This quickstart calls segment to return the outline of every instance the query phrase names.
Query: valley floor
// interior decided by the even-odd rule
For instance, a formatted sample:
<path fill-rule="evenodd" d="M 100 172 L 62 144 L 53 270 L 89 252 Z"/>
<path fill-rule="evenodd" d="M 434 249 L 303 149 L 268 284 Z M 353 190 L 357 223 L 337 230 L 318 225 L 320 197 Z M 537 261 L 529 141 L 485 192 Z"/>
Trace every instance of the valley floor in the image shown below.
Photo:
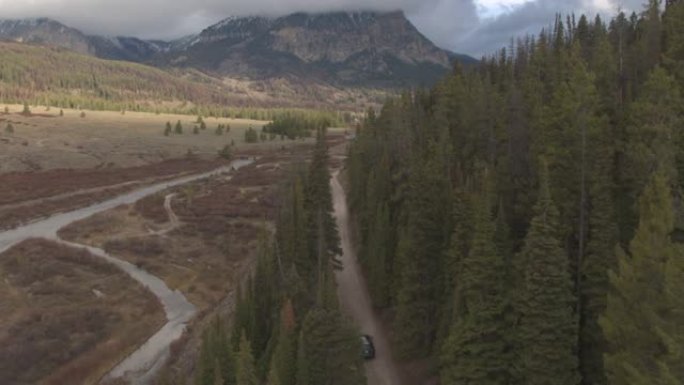
<path fill-rule="evenodd" d="M 236 146 L 240 157 L 258 157 L 258 161 L 236 171 L 180 185 L 148 196 L 134 203 L 126 203 L 64 226 L 59 232 L 59 238 L 80 244 L 98 247 L 110 255 L 161 279 L 168 288 L 183 295 L 197 308 L 198 316 L 191 322 L 187 334 L 171 346 L 169 363 L 163 371 L 190 379 L 203 323 L 227 299 L 254 262 L 258 239 L 263 233 L 271 231 L 279 202 L 278 187 L 294 164 L 305 161 L 310 151 L 310 142 L 279 142 L 270 144 Z M 27 384 L 43 381 L 47 384 L 94 384 L 163 325 L 164 313 L 156 298 L 120 270 L 88 253 L 46 240 L 38 239 L 21 243 L 0 253 L 0 358 L 0 383 Z M 0 190 L 0 227 L 10 228 L 26 221 L 85 206 L 168 179 L 200 173 L 225 163 L 219 162 L 214 152 L 210 158 L 193 157 L 139 166 L 0 174 L 6 188 Z M 21 215 L 1 217 L 13 212 Z M 56 354 L 64 347 L 66 354 Z"/>

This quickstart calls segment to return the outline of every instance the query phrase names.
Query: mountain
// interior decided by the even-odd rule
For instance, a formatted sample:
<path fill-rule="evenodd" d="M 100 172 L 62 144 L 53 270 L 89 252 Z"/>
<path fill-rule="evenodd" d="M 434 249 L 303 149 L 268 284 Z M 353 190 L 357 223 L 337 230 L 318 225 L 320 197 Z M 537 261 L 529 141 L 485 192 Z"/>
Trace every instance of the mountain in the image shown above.
<path fill-rule="evenodd" d="M 334 12 L 315 14 L 298 13 L 277 18 L 255 17 L 231 17 L 205 29 L 201 33 L 173 41 L 151 41 L 130 37 L 92 36 L 48 18 L 17 20 L 0 20 L 0 40 L 8 41 L 3 49 L 10 48 L 25 62 L 18 64 L 31 79 L 10 79 L 11 95 L 21 95 L 21 84 L 50 84 L 60 97 L 71 93 L 77 96 L 85 84 L 87 91 L 109 100 L 114 94 L 118 103 L 123 103 L 131 85 L 118 75 L 119 70 L 99 61 L 91 67 L 85 64 L 95 58 L 134 62 L 147 65 L 135 69 L 143 72 L 140 79 L 160 79 L 160 72 L 184 79 L 185 85 L 178 84 L 177 91 L 167 90 L 161 95 L 154 91 L 154 82 L 143 81 L 148 100 L 165 100 L 169 98 L 200 103 L 229 103 L 245 106 L 324 107 L 359 110 L 378 103 L 399 88 L 431 85 L 448 72 L 454 61 L 469 63 L 476 60 L 438 48 L 415 28 L 402 12 Z M 28 70 L 36 63 L 43 63 L 40 48 L 20 50 L 16 42 L 60 48 L 47 51 L 61 61 L 57 68 L 45 68 L 51 79 L 44 79 L 40 73 Z M 101 84 L 87 79 L 114 79 L 118 82 L 110 85 L 106 92 L 98 88 Z M 53 91 L 36 89 L 28 95 L 44 95 L 52 97 Z M 182 89 L 193 89 L 191 98 Z M 78 66 L 69 66 L 69 60 L 79 62 Z M 60 78 L 72 79 L 77 81 L 57 82 Z M 4 95 L 0 77 L 0 98 Z M 69 51 L 87 56 L 78 58 Z"/>
<path fill-rule="evenodd" d="M 57 21 L 47 18 L 38 18 L 36 19 L 8 20 L 0 20 L 0 39 L 18 42 L 40 44 L 65 48 L 75 52 L 107 59 L 141 62 L 148 60 L 154 55 L 169 49 L 170 43 L 159 41 L 147 41 L 132 37 L 107 37 L 87 35 L 76 29 L 67 26 Z"/>
<path fill-rule="evenodd" d="M 252 17 L 227 19 L 206 29 L 194 38 L 186 39 L 184 44 L 157 57 L 157 63 L 175 66 L 191 67 L 222 76 L 264 79 L 277 77 L 304 78 L 346 85 L 402 86 L 433 83 L 448 71 L 454 59 L 472 62 L 472 58 L 460 56 L 439 48 L 419 32 L 400 11 L 387 13 L 369 12 L 338 12 L 315 14 L 298 13 L 278 18 Z"/>

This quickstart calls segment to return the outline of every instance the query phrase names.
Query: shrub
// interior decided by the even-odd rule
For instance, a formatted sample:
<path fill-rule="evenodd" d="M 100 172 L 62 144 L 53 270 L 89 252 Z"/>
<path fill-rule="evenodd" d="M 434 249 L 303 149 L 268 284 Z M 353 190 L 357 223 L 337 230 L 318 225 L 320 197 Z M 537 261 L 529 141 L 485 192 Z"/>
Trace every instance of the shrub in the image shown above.
<path fill-rule="evenodd" d="M 232 157 L 232 153 L 231 148 L 229 145 L 225 145 L 218 153 L 219 156 L 227 160 L 230 160 Z"/>
<path fill-rule="evenodd" d="M 258 134 L 254 128 L 250 127 L 245 133 L 245 142 L 250 143 L 254 143 L 258 142 L 259 138 L 258 139 Z"/>

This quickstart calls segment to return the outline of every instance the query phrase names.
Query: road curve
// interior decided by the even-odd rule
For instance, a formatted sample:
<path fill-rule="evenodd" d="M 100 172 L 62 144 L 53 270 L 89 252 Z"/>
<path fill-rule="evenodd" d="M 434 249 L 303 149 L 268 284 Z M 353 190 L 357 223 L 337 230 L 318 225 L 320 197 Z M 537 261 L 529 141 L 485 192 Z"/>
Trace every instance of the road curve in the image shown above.
<path fill-rule="evenodd" d="M 368 385 L 402 385 L 403 381 L 397 366 L 392 357 L 389 343 L 382 325 L 374 311 L 366 283 L 354 251 L 350 236 L 346 195 L 339 180 L 339 172 L 335 172 L 331 181 L 335 215 L 339 232 L 341 238 L 343 270 L 336 272 L 337 292 L 341 307 L 343 312 L 354 320 L 362 333 L 370 335 L 373 339 L 376 351 L 376 358 L 365 363 Z"/>
<path fill-rule="evenodd" d="M 123 204 L 131 204 L 145 197 L 175 186 L 186 184 L 190 182 L 238 169 L 254 162 L 250 160 L 236 160 L 229 165 L 209 172 L 188 176 L 148 186 L 96 204 L 68 212 L 58 214 L 8 231 L 0 232 L 0 254 L 24 240 L 32 238 L 46 238 L 73 247 L 87 249 L 94 255 L 114 264 L 150 290 L 160 301 L 164 308 L 167 320 L 167 324 L 151 337 L 146 342 L 112 370 L 104 379 L 125 377 L 131 384 L 146 384 L 150 383 L 167 358 L 170 344 L 179 338 L 185 329 L 186 323 L 196 314 L 196 309 L 180 292 L 171 290 L 163 281 L 132 264 L 109 255 L 104 250 L 61 240 L 57 234 L 60 229 L 74 222 L 113 208 Z M 169 210 L 171 198 L 167 198 Z"/>

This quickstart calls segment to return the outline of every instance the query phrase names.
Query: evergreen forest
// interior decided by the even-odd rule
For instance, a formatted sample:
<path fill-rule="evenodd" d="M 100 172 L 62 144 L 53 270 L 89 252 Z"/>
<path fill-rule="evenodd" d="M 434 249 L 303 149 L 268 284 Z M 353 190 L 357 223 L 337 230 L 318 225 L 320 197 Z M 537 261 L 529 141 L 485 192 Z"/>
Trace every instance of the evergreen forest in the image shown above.
<path fill-rule="evenodd" d="M 684 384 L 684 1 L 649 1 L 640 14 L 619 14 L 611 20 L 581 16 L 557 17 L 553 25 L 536 36 L 521 37 L 473 69 L 456 68 L 431 90 L 417 90 L 387 102 L 380 112 L 370 111 L 349 152 L 347 168 L 350 185 L 349 197 L 361 263 L 364 267 L 375 306 L 390 316 L 397 357 L 408 360 L 430 359 L 442 385 L 578 385 Z"/>

